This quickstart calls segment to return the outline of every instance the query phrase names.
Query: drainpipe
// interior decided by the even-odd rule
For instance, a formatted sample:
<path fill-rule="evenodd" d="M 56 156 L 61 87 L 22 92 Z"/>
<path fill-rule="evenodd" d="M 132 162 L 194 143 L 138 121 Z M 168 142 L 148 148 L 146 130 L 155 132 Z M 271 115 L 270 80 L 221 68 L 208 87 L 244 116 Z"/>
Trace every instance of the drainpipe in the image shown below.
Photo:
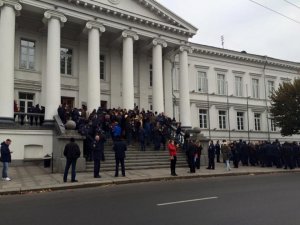
<path fill-rule="evenodd" d="M 270 129 L 269 124 L 268 103 L 267 91 L 266 76 L 266 67 L 268 62 L 268 58 L 269 57 L 265 56 L 265 60 L 263 68 L 263 75 L 264 81 L 265 97 L 265 103 L 266 111 L 267 127 L 268 137 L 268 141 L 270 141 Z"/>

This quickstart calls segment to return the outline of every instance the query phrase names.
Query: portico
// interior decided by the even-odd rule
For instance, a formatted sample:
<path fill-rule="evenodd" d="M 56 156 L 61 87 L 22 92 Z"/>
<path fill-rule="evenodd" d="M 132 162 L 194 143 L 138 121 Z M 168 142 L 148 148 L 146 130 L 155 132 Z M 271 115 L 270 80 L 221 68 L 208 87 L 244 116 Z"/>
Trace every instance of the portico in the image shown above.
<path fill-rule="evenodd" d="M 150 19 L 141 15 L 133 17 L 129 16 L 130 12 L 121 12 L 118 2 L 103 5 L 103 1 L 95 1 L 95 4 L 91 4 L 86 1 L 44 1 L 45 5 L 37 3 L 33 6 L 31 1 L 0 0 L 1 13 L 0 28 L 1 33 L 0 42 L 1 51 L 0 56 L 1 61 L 0 68 L 0 83 L 8 83 L 5 88 L 1 88 L 1 96 L 8 96 L 0 99 L 0 104 L 8 106 L 0 112 L 0 119 L 7 121 L 13 121 L 13 101 L 19 98 L 17 93 L 25 91 L 14 84 L 19 80 L 28 80 L 29 86 L 33 81 L 38 87 L 35 93 L 35 104 L 45 105 L 45 120 L 51 121 L 57 113 L 57 108 L 61 101 L 61 96 L 74 98 L 76 107 L 86 104 L 89 112 L 99 107 L 102 101 L 107 102 L 109 107 L 121 107 L 132 110 L 139 103 L 138 99 L 143 98 L 145 94 L 149 100 L 146 108 L 158 113 L 167 111 L 173 112 L 164 93 L 172 93 L 171 86 L 163 83 L 173 81 L 165 78 L 166 74 L 171 75 L 170 71 L 166 70 L 163 63 L 167 53 L 172 52 L 176 55 L 180 53 L 180 62 L 183 67 L 180 72 L 181 85 L 180 100 L 180 113 L 183 126 L 191 126 L 190 113 L 188 70 L 187 52 L 179 53 L 183 45 L 197 30 L 181 21 L 173 15 L 163 11 L 160 5 L 152 5 L 150 11 L 157 20 Z M 20 59 L 14 55 L 18 51 L 20 38 L 26 37 L 22 27 L 25 23 L 42 41 L 34 41 L 34 60 L 38 62 L 38 49 L 43 49 L 44 61 L 42 57 L 39 65 L 35 64 L 32 68 L 19 69 Z M 72 50 L 71 61 L 66 61 L 73 71 L 66 75 L 62 74 L 62 63 L 61 48 L 67 45 Z M 144 12 L 149 12 L 149 7 L 147 1 L 133 1 L 129 2 Z M 31 27 L 25 22 L 38 19 L 43 23 Z M 116 61 L 112 61 L 111 55 L 113 51 L 118 51 L 114 55 L 120 58 L 121 65 Z M 141 94 L 137 86 L 142 82 L 147 90 Z M 15 21 L 15 16 L 21 12 L 20 20 Z M 51 6 L 55 5 L 57 9 L 45 10 Z M 18 38 L 16 41 L 14 31 L 17 23 L 16 29 Z M 144 65 L 144 69 L 139 69 L 137 65 Z M 107 21 L 107 16 L 113 17 L 111 21 Z M 149 66 L 153 67 L 150 76 Z M 157 15 L 158 11 L 164 15 Z M 33 77 L 25 76 L 29 73 Z M 137 57 L 142 54 L 146 57 Z M 125 3 L 120 2 L 120 7 Z M 69 30 L 73 32 L 71 37 Z M 105 75 L 101 78 L 103 71 Z M 22 9 L 22 4 L 26 6 Z M 20 51 L 24 51 L 21 47 Z"/>

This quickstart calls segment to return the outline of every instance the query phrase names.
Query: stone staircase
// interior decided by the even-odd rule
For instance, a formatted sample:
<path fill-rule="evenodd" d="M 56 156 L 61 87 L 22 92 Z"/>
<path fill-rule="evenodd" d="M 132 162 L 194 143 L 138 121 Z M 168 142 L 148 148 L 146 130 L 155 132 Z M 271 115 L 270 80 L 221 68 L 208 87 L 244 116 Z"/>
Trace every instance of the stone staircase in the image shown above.
<path fill-rule="evenodd" d="M 146 147 L 146 151 L 140 152 L 138 142 L 134 145 L 129 145 L 126 153 L 125 166 L 126 170 L 152 169 L 165 168 L 169 168 L 170 166 L 169 154 L 168 150 L 163 150 L 155 151 L 152 146 Z M 115 162 L 114 153 L 112 149 L 112 144 L 109 140 L 109 142 L 105 144 L 105 148 L 104 152 L 105 156 L 105 161 L 101 163 L 101 167 L 100 171 L 115 171 Z M 176 167 L 185 167 L 188 169 L 187 161 L 186 160 L 186 156 L 184 152 L 180 150 L 177 154 L 177 163 Z M 87 162 L 86 167 L 86 171 L 92 172 L 94 167 L 93 162 Z"/>

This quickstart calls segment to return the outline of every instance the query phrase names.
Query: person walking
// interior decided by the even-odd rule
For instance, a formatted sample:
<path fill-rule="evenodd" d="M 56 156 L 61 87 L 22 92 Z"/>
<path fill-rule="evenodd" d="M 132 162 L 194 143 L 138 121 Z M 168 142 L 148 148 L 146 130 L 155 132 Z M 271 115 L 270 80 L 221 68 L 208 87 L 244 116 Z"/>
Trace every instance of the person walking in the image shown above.
<path fill-rule="evenodd" d="M 2 142 L 1 145 L 1 160 L 3 164 L 2 176 L 2 180 L 6 181 L 10 181 L 12 179 L 8 177 L 8 166 L 10 162 L 11 164 L 11 155 L 12 151 L 10 151 L 9 146 L 11 144 L 11 140 L 10 139 L 6 139 L 6 141 Z"/>
<path fill-rule="evenodd" d="M 80 156 L 80 150 L 79 146 L 75 143 L 75 139 L 71 137 L 70 142 L 71 143 L 66 144 L 65 148 L 64 149 L 64 155 L 66 158 L 66 163 L 63 180 L 65 182 L 67 182 L 68 171 L 69 171 L 70 166 L 72 166 L 71 182 L 77 182 L 79 181 L 75 179 L 76 175 L 76 164 L 77 160 Z"/>
<path fill-rule="evenodd" d="M 94 169 L 94 178 L 101 178 L 100 173 L 100 161 L 105 159 L 103 158 L 104 154 L 104 144 L 106 140 L 104 136 L 105 135 L 96 135 L 95 138 L 95 140 L 93 144 L 93 151 Z"/>
<path fill-rule="evenodd" d="M 171 175 L 173 176 L 177 176 L 176 171 L 175 173 L 176 168 L 177 156 L 177 148 L 173 139 L 169 140 L 168 148 L 170 156 L 170 163 Z"/>
<path fill-rule="evenodd" d="M 120 136 L 116 136 L 115 139 L 113 146 L 113 149 L 115 153 L 115 177 L 118 177 L 119 169 L 119 164 L 121 164 L 121 166 L 122 176 L 125 177 L 125 163 L 124 161 L 126 156 L 125 153 L 127 150 L 127 146 L 125 142 L 121 140 L 121 138 Z"/>
<path fill-rule="evenodd" d="M 231 150 L 226 141 L 227 140 L 223 140 L 221 148 L 221 152 L 223 157 L 223 159 L 226 165 L 226 170 L 229 171 L 231 170 L 230 164 Z"/>

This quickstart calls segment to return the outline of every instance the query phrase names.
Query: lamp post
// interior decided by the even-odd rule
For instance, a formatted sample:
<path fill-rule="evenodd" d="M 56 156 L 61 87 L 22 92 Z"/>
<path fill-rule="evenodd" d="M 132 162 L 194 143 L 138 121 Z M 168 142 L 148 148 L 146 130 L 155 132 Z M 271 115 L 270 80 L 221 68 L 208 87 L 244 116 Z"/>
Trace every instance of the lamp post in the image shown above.
<path fill-rule="evenodd" d="M 247 121 L 248 135 L 248 142 L 250 142 L 250 135 L 249 120 L 249 101 L 248 90 L 248 86 L 246 83 L 246 89 L 247 103 Z"/>
<path fill-rule="evenodd" d="M 226 88 L 227 102 L 227 110 L 228 124 L 229 139 L 229 141 L 231 141 L 231 137 L 230 122 L 230 117 L 229 106 L 229 102 L 228 87 L 228 83 L 226 80 Z"/>
<path fill-rule="evenodd" d="M 210 118 L 210 106 L 209 97 L 209 93 L 207 89 L 207 106 L 208 110 L 207 111 L 208 118 L 208 122 L 209 136 L 210 141 L 211 139 L 211 133 Z"/>

